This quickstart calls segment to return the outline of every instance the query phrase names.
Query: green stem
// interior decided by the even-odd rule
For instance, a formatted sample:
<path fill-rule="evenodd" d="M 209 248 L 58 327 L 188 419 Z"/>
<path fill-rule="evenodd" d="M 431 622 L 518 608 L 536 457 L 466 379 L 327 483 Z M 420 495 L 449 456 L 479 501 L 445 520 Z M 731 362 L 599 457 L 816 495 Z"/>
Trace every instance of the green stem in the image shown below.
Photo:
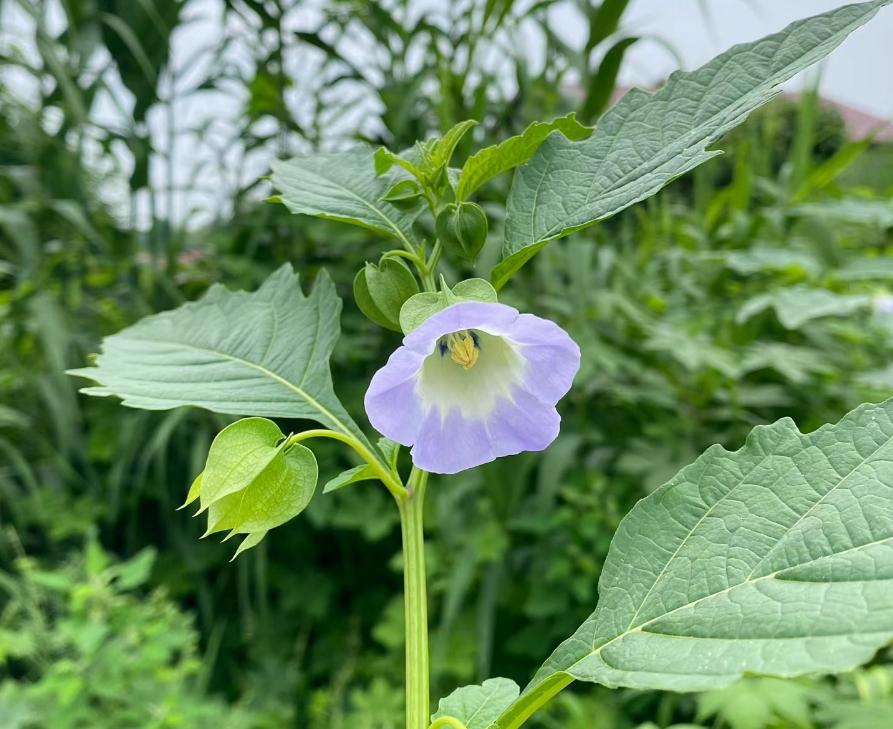
<path fill-rule="evenodd" d="M 404 568 L 404 596 L 406 647 L 406 729 L 427 729 L 430 721 L 429 664 L 426 579 L 423 524 L 423 509 L 428 473 L 413 467 L 407 489 L 408 497 L 398 500 L 402 531 Z"/>
<path fill-rule="evenodd" d="M 403 250 L 391 250 L 382 255 L 382 259 L 399 257 L 407 259 L 417 265 L 419 264 L 419 256 L 414 253 Z"/>
<path fill-rule="evenodd" d="M 431 272 L 432 276 L 439 262 L 442 252 L 442 242 L 438 239 L 435 243 L 430 257 L 426 263 L 426 268 Z"/>
<path fill-rule="evenodd" d="M 521 710 L 513 714 L 509 723 L 505 725 L 505 729 L 519 729 L 524 723 L 557 694 L 573 682 L 574 678 L 566 674 L 556 674 L 542 684 L 535 693 L 535 698 L 525 703 Z"/>
<path fill-rule="evenodd" d="M 461 721 L 452 717 L 446 716 L 438 719 L 430 725 L 429 729 L 440 729 L 443 727 L 450 727 L 453 729 L 468 729 Z"/>
<path fill-rule="evenodd" d="M 364 461 L 374 468 L 379 479 L 398 500 L 406 498 L 409 492 L 400 482 L 398 477 L 392 472 L 386 469 L 381 462 L 364 444 L 354 437 L 331 430 L 325 429 L 315 429 L 292 435 L 288 439 L 286 447 L 302 441 L 317 437 L 331 438 L 350 445 Z"/>

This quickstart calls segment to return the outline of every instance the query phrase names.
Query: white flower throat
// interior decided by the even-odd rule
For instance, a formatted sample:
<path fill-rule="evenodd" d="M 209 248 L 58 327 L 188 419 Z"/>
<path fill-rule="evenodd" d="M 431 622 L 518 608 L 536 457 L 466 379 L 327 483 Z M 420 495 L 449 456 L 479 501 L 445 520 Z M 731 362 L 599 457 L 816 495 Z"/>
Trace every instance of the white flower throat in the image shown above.
<path fill-rule="evenodd" d="M 510 341 L 503 337 L 492 335 L 480 330 L 459 330 L 440 338 L 420 369 L 416 389 L 426 411 L 436 409 L 444 419 L 450 411 L 457 410 L 466 418 L 487 418 L 494 410 L 500 398 L 511 398 L 513 389 L 523 379 L 524 361 Z"/>

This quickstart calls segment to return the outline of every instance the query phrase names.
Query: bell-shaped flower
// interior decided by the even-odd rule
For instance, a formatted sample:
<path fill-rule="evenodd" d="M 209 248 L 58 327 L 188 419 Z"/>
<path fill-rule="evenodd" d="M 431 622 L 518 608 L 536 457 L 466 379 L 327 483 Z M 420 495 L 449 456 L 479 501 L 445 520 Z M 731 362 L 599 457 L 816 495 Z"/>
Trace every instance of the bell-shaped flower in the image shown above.
<path fill-rule="evenodd" d="M 552 322 L 498 303 L 460 302 L 436 313 L 405 337 L 402 344 L 375 375 L 366 394 L 365 405 L 371 424 L 383 435 L 405 446 L 412 446 L 413 464 L 426 471 L 450 475 L 504 456 L 545 449 L 558 435 L 560 418 L 554 405 L 567 393 L 580 366 L 580 349 L 564 330 Z"/>

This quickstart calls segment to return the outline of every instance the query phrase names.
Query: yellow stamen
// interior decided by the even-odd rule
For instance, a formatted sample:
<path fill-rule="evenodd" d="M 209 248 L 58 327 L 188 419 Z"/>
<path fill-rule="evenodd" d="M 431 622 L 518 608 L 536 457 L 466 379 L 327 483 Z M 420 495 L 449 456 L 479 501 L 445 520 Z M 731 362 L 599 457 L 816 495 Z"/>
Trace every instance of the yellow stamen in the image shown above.
<path fill-rule="evenodd" d="M 474 366 L 479 356 L 479 351 L 475 345 L 474 341 L 469 335 L 463 338 L 455 337 L 450 338 L 454 341 L 449 342 L 452 360 L 456 363 L 462 365 L 465 370 L 467 370 Z"/>

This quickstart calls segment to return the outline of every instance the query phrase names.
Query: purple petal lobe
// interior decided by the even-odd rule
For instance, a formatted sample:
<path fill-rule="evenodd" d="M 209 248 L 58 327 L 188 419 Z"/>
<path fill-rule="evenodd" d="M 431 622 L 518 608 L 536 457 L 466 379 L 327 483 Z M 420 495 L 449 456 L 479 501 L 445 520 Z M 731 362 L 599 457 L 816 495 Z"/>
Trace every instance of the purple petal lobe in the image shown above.
<path fill-rule="evenodd" d="M 568 392 L 580 367 L 580 349 L 565 331 L 553 322 L 528 314 L 523 314 L 518 317 L 506 338 L 511 342 L 520 345 L 517 350 L 526 363 L 525 389 L 545 403 L 554 404 Z"/>
<path fill-rule="evenodd" d="M 554 407 L 545 405 L 538 399 L 523 390 L 517 390 L 512 399 L 501 399 L 494 414 L 487 420 L 464 418 L 458 410 L 452 410 L 445 420 L 433 409 L 423 421 L 417 435 L 416 443 L 412 450 L 413 463 L 420 468 L 433 473 L 452 474 L 492 461 L 500 457 L 518 454 L 524 451 L 540 451 L 549 446 L 559 433 L 560 417 Z"/>
<path fill-rule="evenodd" d="M 425 357 L 405 347 L 400 347 L 390 357 L 387 364 L 374 375 L 365 397 L 365 408 L 371 424 L 376 430 L 392 440 L 405 446 L 413 444 L 424 415 L 422 404 L 416 393 L 418 375 Z"/>

